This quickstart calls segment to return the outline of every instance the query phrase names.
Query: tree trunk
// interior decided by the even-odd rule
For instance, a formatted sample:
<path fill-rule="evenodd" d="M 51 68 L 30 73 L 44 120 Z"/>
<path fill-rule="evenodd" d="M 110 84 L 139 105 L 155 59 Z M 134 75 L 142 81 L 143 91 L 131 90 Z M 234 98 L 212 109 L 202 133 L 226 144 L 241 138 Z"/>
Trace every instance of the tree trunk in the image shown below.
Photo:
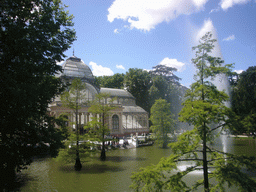
<path fill-rule="evenodd" d="M 82 166 L 79 155 L 79 152 L 76 153 L 77 158 L 76 156 L 76 161 L 75 166 L 74 166 L 76 171 L 80 171 L 82 168 Z"/>
<path fill-rule="evenodd" d="M 100 157 L 101 161 L 105 161 L 106 160 L 105 145 L 104 146 L 105 140 L 104 138 L 105 134 L 104 130 L 105 122 L 105 114 L 104 116 L 105 112 L 105 109 L 103 104 L 103 111 L 102 118 L 103 116 L 102 120 L 103 119 L 102 125 L 103 123 L 103 127 L 102 140 L 102 145 L 101 156 Z"/>
<path fill-rule="evenodd" d="M 205 192 L 209 192 L 209 186 L 208 173 L 208 169 L 207 154 L 206 138 L 205 122 L 204 124 L 204 126 L 203 130 L 204 128 L 203 132 L 204 130 L 203 137 L 203 170 L 204 174 L 203 172 L 204 176 L 204 190 Z"/>
<path fill-rule="evenodd" d="M 76 153 L 76 161 L 75 166 L 74 166 L 76 171 L 80 171 L 82 167 L 81 160 L 80 162 L 79 149 L 79 137 L 78 133 L 79 135 L 78 130 L 78 125 L 76 125 L 77 130 L 76 131 L 77 137 L 77 141 L 76 146 L 77 144 Z"/>
<path fill-rule="evenodd" d="M 102 147 L 102 149 L 100 158 L 103 162 L 104 161 L 106 160 L 105 147 Z"/>
<path fill-rule="evenodd" d="M 79 149 L 79 138 L 78 123 L 78 102 L 76 99 L 76 114 L 75 112 L 76 118 L 76 134 L 77 138 L 76 139 L 77 141 L 76 146 L 77 144 L 76 149 L 76 160 L 75 167 L 74 165 L 76 171 L 80 171 L 82 167 L 81 160 L 80 162 Z"/>
<path fill-rule="evenodd" d="M 163 120 L 163 116 L 161 119 L 162 132 L 163 146 L 161 147 L 166 148 L 167 148 L 167 139 L 166 141 L 167 137 L 166 139 L 166 133 L 164 127 Z"/>
<path fill-rule="evenodd" d="M 105 144 L 104 139 L 104 131 L 102 137 L 103 137 L 102 146 L 101 154 L 100 159 L 103 161 L 107 160 L 106 159 L 105 147 L 104 142 Z"/>
<path fill-rule="evenodd" d="M 207 123 L 203 122 L 203 167 L 204 183 L 204 190 L 205 192 L 209 192 L 210 191 L 209 188 L 208 170 L 207 153 L 207 148 L 206 144 L 207 140 L 206 124 Z M 201 75 L 201 84 L 204 85 L 204 58 L 202 58 Z M 202 101 L 204 101 L 205 100 L 204 89 L 202 89 Z M 204 54 L 204 49 L 203 51 L 203 56 Z"/>

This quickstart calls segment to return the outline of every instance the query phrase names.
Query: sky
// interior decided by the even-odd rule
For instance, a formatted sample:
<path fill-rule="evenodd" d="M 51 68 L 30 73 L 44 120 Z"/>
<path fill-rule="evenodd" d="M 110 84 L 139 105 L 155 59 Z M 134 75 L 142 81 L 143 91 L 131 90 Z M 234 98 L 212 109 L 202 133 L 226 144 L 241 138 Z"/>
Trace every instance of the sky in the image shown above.
<path fill-rule="evenodd" d="M 214 37 L 217 41 L 213 55 L 222 57 L 226 64 L 234 63 L 234 67 L 233 71 L 240 72 L 247 69 L 251 66 L 255 66 L 256 62 L 256 0 L 144 0 L 62 0 L 64 4 L 69 6 L 67 9 L 74 17 L 73 21 L 77 39 L 69 50 L 65 52 L 67 58 L 73 55 L 73 49 L 75 56 L 81 58 L 91 69 L 94 76 L 111 75 L 118 73 L 125 73 L 131 68 L 138 68 L 148 70 L 159 64 L 164 64 L 168 66 L 177 68 L 175 75 L 181 78 L 180 83 L 188 87 L 194 82 L 195 67 L 190 60 L 196 56 L 191 47 L 198 45 L 200 39 L 206 32 L 211 31 Z"/>

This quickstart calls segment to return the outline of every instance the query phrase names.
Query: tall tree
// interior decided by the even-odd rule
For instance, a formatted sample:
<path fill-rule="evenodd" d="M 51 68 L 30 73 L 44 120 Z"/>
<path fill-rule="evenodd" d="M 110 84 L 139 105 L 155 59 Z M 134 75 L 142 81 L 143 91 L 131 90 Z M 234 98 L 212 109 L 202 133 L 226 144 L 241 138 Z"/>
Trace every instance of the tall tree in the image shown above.
<path fill-rule="evenodd" d="M 82 165 L 80 160 L 79 142 L 80 140 L 79 135 L 80 137 L 79 131 L 80 127 L 79 126 L 79 119 L 78 121 L 79 115 L 79 110 L 83 105 L 85 106 L 87 101 L 85 101 L 86 95 L 86 87 L 85 83 L 82 82 L 81 79 L 77 78 L 73 80 L 70 86 L 71 87 L 68 87 L 67 91 L 63 92 L 63 93 L 61 96 L 61 100 L 63 105 L 73 110 L 75 117 L 76 137 L 76 153 L 75 170 L 80 171 L 82 167 Z"/>
<path fill-rule="evenodd" d="M 170 138 L 168 134 L 173 134 L 174 132 L 174 128 L 175 124 L 173 118 L 172 119 L 172 114 L 170 110 L 170 105 L 166 100 L 162 99 L 157 99 L 151 109 L 151 115 L 150 119 L 153 125 L 149 128 L 155 133 L 156 137 L 156 142 L 161 145 L 162 145 L 163 148 L 166 148 Z"/>
<path fill-rule="evenodd" d="M 204 183 L 204 187 L 205 191 L 209 191 L 210 188 L 209 183 L 208 167 L 209 167 L 207 159 L 207 152 L 210 148 L 206 144 L 211 141 L 213 133 L 210 124 L 221 123 L 222 128 L 224 125 L 221 121 L 225 123 L 227 121 L 226 116 L 228 109 L 223 103 L 228 100 L 228 96 L 223 92 L 218 91 L 216 87 L 207 78 L 214 78 L 218 74 L 222 73 L 226 73 L 230 71 L 228 65 L 222 67 L 223 61 L 219 58 L 213 57 L 209 54 L 213 50 L 215 41 L 210 33 L 208 33 L 202 37 L 199 45 L 192 48 L 196 51 L 196 58 L 192 60 L 197 70 L 196 77 L 197 77 L 196 81 L 192 86 L 191 92 L 187 95 L 188 97 L 180 114 L 181 116 L 181 121 L 191 122 L 194 126 L 196 131 L 199 133 L 199 137 L 202 142 L 202 156 Z"/>
<path fill-rule="evenodd" d="M 136 99 L 136 104 L 141 107 L 148 112 L 150 111 L 149 94 L 149 89 L 151 85 L 151 78 L 148 72 L 144 70 L 135 68 L 130 68 L 128 72 L 126 74 L 124 79 L 124 83 L 125 87 Z"/>
<path fill-rule="evenodd" d="M 237 134 L 247 133 L 248 135 L 251 134 L 256 135 L 256 102 L 256 66 L 252 66 L 238 76 L 237 84 L 233 87 L 232 102 L 232 108 L 239 120 L 239 126 L 233 127 L 232 131 Z"/>
<path fill-rule="evenodd" d="M 61 71 L 61 67 L 56 64 L 56 61 L 61 61 L 64 56 L 63 52 L 67 50 L 75 39 L 75 33 L 71 28 L 73 25 L 72 18 L 64 8 L 60 0 L 36 0 L 30 1 L 6 0 L 1 2 L 0 11 L 1 22 L 0 35 L 1 39 L 0 44 L 0 61 L 1 65 L 0 76 L 0 96 L 1 104 L 0 111 L 1 115 L 0 122 L 0 149 L 1 153 L 0 168 L 0 172 L 1 178 L 9 179 L 15 177 L 15 171 L 24 168 L 24 166 L 30 163 L 30 158 L 33 154 L 26 149 L 28 145 L 32 146 L 44 141 L 42 130 L 47 131 L 47 124 L 43 123 L 47 120 L 47 111 L 48 105 L 53 97 L 61 92 L 61 83 L 59 79 L 52 76 Z"/>
<path fill-rule="evenodd" d="M 174 72 L 178 70 L 175 68 L 160 64 L 152 68 L 154 69 L 150 71 L 152 81 L 152 85 L 150 88 L 149 92 L 151 100 L 151 103 L 154 103 L 155 100 L 160 98 L 164 99 L 169 103 L 171 104 L 171 110 L 177 120 L 178 116 L 179 111 L 180 112 L 181 107 L 182 99 L 184 96 L 181 91 L 182 87 L 179 82 L 180 78 L 175 75 Z"/>
<path fill-rule="evenodd" d="M 192 47 L 196 52 L 196 58 L 191 60 L 197 69 L 196 78 L 196 82 L 192 84 L 191 89 L 187 94 L 187 99 L 181 112 L 180 120 L 191 123 L 195 129 L 186 132 L 179 136 L 177 142 L 170 144 L 173 154 L 167 158 L 162 158 L 160 162 L 155 166 L 144 168 L 138 173 L 133 174 L 132 178 L 133 182 L 132 188 L 136 189 L 161 191 L 162 190 L 185 191 L 195 190 L 203 184 L 205 192 L 222 190 L 223 192 L 225 183 L 229 186 L 234 185 L 239 187 L 240 191 L 255 191 L 256 187 L 256 181 L 241 171 L 245 167 L 251 170 L 256 170 L 255 157 L 238 156 L 220 151 L 213 148 L 210 144 L 214 142 L 215 134 L 231 125 L 232 121 L 229 117 L 232 111 L 224 105 L 224 101 L 228 101 L 228 96 L 225 92 L 217 90 L 216 86 L 211 83 L 209 79 L 216 77 L 217 74 L 229 72 L 231 65 L 222 66 L 223 62 L 220 58 L 212 57 L 210 54 L 214 47 L 214 42 L 217 40 L 212 39 L 211 33 L 207 33 L 201 38 L 199 46 Z M 185 175 L 195 170 L 203 170 L 203 180 L 197 181 L 192 187 L 187 185 L 182 179 Z M 193 165 L 187 167 L 185 171 L 170 172 L 178 168 L 176 163 L 185 161 Z M 217 184 L 215 185 L 209 183 L 209 178 L 214 178 Z M 209 167 L 214 168 L 209 175 Z"/>
<path fill-rule="evenodd" d="M 150 106 L 154 106 L 153 105 L 157 99 L 164 99 L 169 103 L 171 99 L 170 97 L 171 89 L 169 82 L 162 76 L 153 76 L 151 80 L 152 81 L 151 85 L 152 84 L 149 90 L 150 102 Z"/>
<path fill-rule="evenodd" d="M 94 114 L 95 115 L 92 119 L 87 126 L 88 127 L 91 129 L 91 133 L 95 135 L 95 138 L 101 141 L 102 145 L 100 158 L 103 162 L 104 161 L 106 160 L 105 143 L 107 141 L 106 136 L 108 135 L 109 131 L 109 119 L 110 111 L 115 108 L 112 104 L 113 99 L 109 101 L 108 98 L 109 98 L 108 94 L 105 94 L 101 93 L 97 95 L 94 101 L 92 102 L 90 108 L 89 107 L 88 111 Z"/>
<path fill-rule="evenodd" d="M 173 67 L 169 67 L 163 64 L 158 64 L 160 65 L 154 66 L 152 71 L 150 71 L 150 75 L 151 74 L 155 76 L 162 76 L 169 82 L 173 84 L 180 85 L 178 81 L 181 79 L 175 75 L 174 72 L 178 70 L 177 69 Z"/>

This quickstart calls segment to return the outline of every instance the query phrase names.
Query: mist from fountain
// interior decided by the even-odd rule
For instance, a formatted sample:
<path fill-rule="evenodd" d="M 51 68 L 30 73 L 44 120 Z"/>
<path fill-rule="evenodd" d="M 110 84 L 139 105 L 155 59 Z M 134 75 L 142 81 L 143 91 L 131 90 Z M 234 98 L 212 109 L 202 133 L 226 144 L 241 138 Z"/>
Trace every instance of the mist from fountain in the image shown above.
<path fill-rule="evenodd" d="M 218 42 L 218 38 L 217 36 L 217 32 L 211 20 L 206 20 L 208 21 L 205 21 L 204 25 L 199 31 L 196 36 L 196 42 L 199 42 L 199 39 L 208 32 L 211 32 L 212 34 L 213 39 L 216 39 L 217 41 L 217 42 L 215 42 L 213 51 L 212 52 L 210 55 L 214 57 L 218 57 L 222 59 L 223 59 L 220 46 Z M 224 74 L 219 74 L 211 81 L 216 87 L 219 91 L 225 91 L 225 92 L 230 98 L 231 94 L 230 83 L 229 84 L 228 77 Z M 220 135 L 221 147 L 219 146 L 224 153 L 228 152 L 227 149 L 228 149 L 228 145 L 231 145 L 230 141 L 227 140 L 227 135 Z M 190 163 L 192 164 L 182 164 L 178 166 L 179 171 L 183 171 L 187 168 L 191 166 L 193 166 L 194 163 Z M 190 173 L 191 174 L 201 174 L 204 172 L 201 170 L 197 170 Z M 230 101 L 228 101 L 224 103 L 227 107 L 231 107 Z M 221 131 L 222 128 L 220 128 L 216 131 Z M 214 142 L 217 143 L 219 142 Z"/>
<path fill-rule="evenodd" d="M 219 91 L 224 91 L 229 97 L 230 99 L 231 95 L 231 89 L 230 84 L 228 78 L 225 74 L 218 74 L 212 81 L 212 82 L 216 87 Z M 223 61 L 223 57 L 221 51 L 221 50 L 218 39 L 216 30 L 212 23 L 211 27 L 214 29 L 212 31 L 214 39 L 217 39 L 217 42 L 215 42 L 215 46 L 211 55 L 212 56 L 221 58 Z M 228 145 L 227 141 L 227 137 L 226 132 L 222 132 L 225 134 L 223 135 L 221 135 L 220 138 L 222 145 L 222 151 L 226 153 L 227 151 L 227 145 Z M 224 103 L 226 107 L 231 107 L 231 103 L 230 100 Z M 220 128 L 216 131 L 220 132 L 222 128 Z M 230 146 L 230 143 L 229 144 Z"/>

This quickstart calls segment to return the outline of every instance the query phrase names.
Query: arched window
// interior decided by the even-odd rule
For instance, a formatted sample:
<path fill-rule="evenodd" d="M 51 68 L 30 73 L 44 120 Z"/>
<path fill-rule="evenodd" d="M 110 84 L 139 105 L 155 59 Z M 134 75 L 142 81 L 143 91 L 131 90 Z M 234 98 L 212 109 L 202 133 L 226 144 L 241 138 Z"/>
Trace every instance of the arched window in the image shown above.
<path fill-rule="evenodd" d="M 117 115 L 113 115 L 112 118 L 112 129 L 119 129 L 119 117 Z"/>

